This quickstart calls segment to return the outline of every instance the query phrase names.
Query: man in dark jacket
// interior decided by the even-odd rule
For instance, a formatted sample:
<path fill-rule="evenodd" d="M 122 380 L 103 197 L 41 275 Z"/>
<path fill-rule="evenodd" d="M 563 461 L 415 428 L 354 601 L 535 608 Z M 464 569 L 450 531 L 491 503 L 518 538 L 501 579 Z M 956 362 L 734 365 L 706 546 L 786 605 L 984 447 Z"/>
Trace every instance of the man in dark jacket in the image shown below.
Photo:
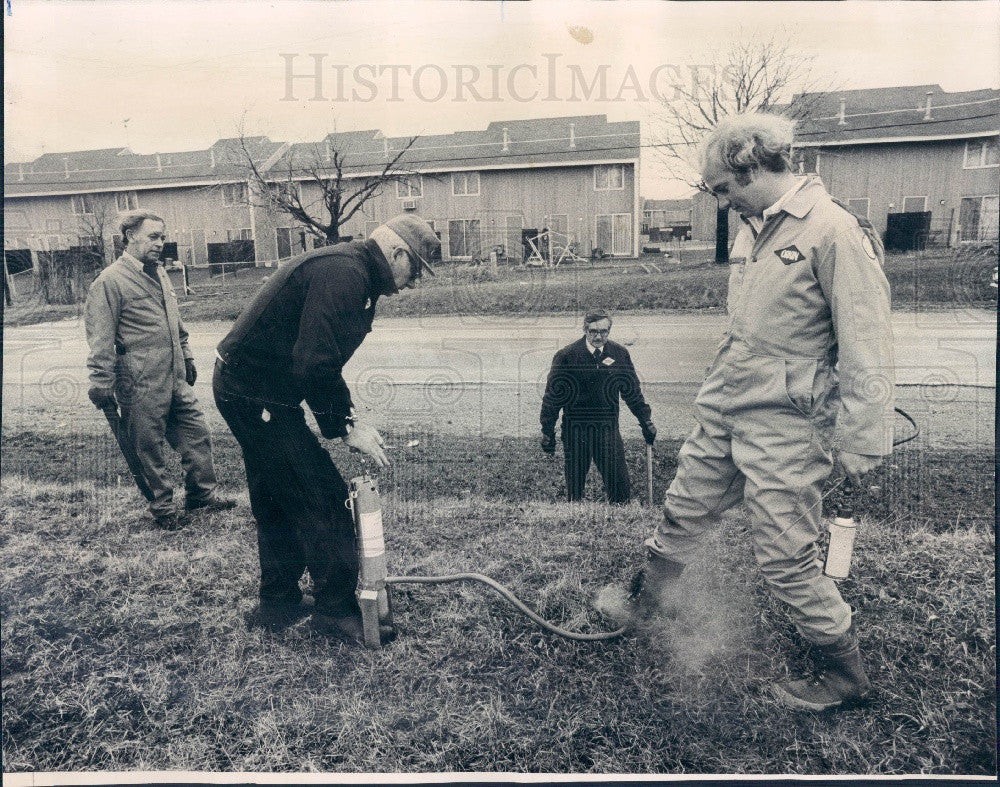
<path fill-rule="evenodd" d="M 613 503 L 628 502 L 630 489 L 619 425 L 619 398 L 623 399 L 640 424 L 645 441 L 652 445 L 657 430 L 651 419 L 651 409 L 644 399 L 630 356 L 625 347 L 608 339 L 612 323 L 611 317 L 604 311 L 592 311 L 584 317 L 584 337 L 558 351 L 554 357 L 548 377 L 541 410 L 542 450 L 551 455 L 555 452 L 555 424 L 561 409 L 567 495 L 570 501 L 582 500 L 586 476 L 593 460 L 602 476 L 608 500 Z"/>
<path fill-rule="evenodd" d="M 355 592 L 358 568 L 352 517 L 345 505 L 349 489 L 330 457 L 306 423 L 301 403 L 307 403 L 324 438 L 338 439 L 370 457 L 380 468 L 388 465 L 382 438 L 375 428 L 355 418 L 350 393 L 341 371 L 370 331 L 378 298 L 414 286 L 424 269 L 433 274 L 428 262 L 440 255 L 440 242 L 426 221 L 412 215 L 400 215 L 375 230 L 367 241 L 350 242 L 306 252 L 284 263 L 240 315 L 229 334 L 220 342 L 213 384 L 216 404 L 243 450 L 251 505 L 257 524 L 261 579 L 259 604 L 247 617 L 248 627 L 279 631 L 309 613 L 298 583 L 306 567 L 312 579 L 315 601 L 311 620 L 314 631 L 351 642 L 363 642 L 363 629 Z"/>

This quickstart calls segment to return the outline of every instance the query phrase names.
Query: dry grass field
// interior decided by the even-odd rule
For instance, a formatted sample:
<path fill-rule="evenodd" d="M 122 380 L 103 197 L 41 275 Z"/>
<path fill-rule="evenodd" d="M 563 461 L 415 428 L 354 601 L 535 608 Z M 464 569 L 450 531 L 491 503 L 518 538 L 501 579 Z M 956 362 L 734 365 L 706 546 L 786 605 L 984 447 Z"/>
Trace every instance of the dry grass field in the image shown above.
<path fill-rule="evenodd" d="M 199 519 L 177 534 L 154 531 L 108 434 L 5 434 L 0 538 L 3 690 L 3 758 L 5 771 L 197 770 L 221 771 L 653 773 L 662 774 L 993 774 L 996 768 L 993 492 L 992 455 L 987 451 L 903 449 L 868 484 L 852 574 L 842 591 L 858 613 L 862 644 L 877 691 L 869 706 L 836 714 L 792 714 L 773 703 L 766 685 L 807 667 L 806 651 L 755 570 L 742 512 L 727 518 L 687 577 L 689 601 L 676 623 L 612 642 L 569 642 L 542 631 L 490 591 L 478 585 L 405 586 L 392 590 L 399 640 L 372 652 L 316 639 L 303 624 L 278 635 L 247 632 L 241 620 L 256 591 L 255 539 L 235 445 L 225 434 L 216 441 L 221 475 L 242 503 L 233 511 Z M 577 631 L 601 630 L 608 625 L 592 609 L 600 588 L 629 576 L 659 512 L 635 502 L 624 508 L 560 502 L 560 474 L 524 440 L 424 436 L 420 446 L 381 477 L 391 574 L 436 574 L 478 570 L 505 584 L 548 619 Z M 675 440 L 658 447 L 657 495 L 674 472 Z M 641 444 L 627 445 L 633 480 L 641 478 Z M 348 474 L 358 472 L 357 461 L 335 445 L 335 457 Z M 403 445 L 412 434 L 388 436 Z"/>

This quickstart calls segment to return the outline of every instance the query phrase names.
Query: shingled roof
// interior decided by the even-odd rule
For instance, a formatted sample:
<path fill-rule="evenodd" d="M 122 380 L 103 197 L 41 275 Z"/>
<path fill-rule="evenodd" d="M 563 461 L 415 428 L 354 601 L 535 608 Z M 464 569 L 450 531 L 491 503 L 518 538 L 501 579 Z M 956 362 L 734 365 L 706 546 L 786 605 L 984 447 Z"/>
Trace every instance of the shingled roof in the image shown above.
<path fill-rule="evenodd" d="M 492 122 L 485 129 L 419 137 L 399 162 L 402 167 L 414 171 L 449 171 L 463 169 L 504 169 L 520 167 L 631 161 L 640 157 L 640 125 L 638 121 L 608 122 L 605 114 L 570 117 Z M 221 139 L 205 150 L 137 155 L 126 148 L 44 154 L 30 163 L 5 163 L 5 196 L 10 197 L 171 187 L 246 180 L 240 162 L 239 138 Z M 295 171 L 314 161 L 322 167 L 331 163 L 333 150 L 345 157 L 344 174 L 360 175 L 378 171 L 409 142 L 409 137 L 385 137 L 378 129 L 334 133 L 317 142 L 281 143 L 262 137 L 246 138 L 256 163 L 264 171 L 287 174 L 290 164 Z"/>
<path fill-rule="evenodd" d="M 518 167 L 635 160 L 639 156 L 640 130 L 638 121 L 609 123 L 604 115 L 491 122 L 485 130 L 463 131 L 447 134 L 419 136 L 400 160 L 400 166 L 413 171 L 449 171 L 465 169 L 506 169 Z M 379 171 L 407 145 L 410 137 L 385 137 L 378 131 L 332 134 L 318 143 L 292 144 L 273 166 L 273 170 L 287 172 L 290 164 L 296 169 L 314 161 L 328 161 L 333 150 L 339 151 L 345 157 L 344 174 L 359 174 Z"/>
<path fill-rule="evenodd" d="M 239 139 L 218 140 L 212 147 L 204 150 L 141 154 L 137 154 L 126 148 L 116 148 L 44 154 L 33 161 L 24 163 L 4 163 L 4 191 L 6 197 L 68 194 L 90 192 L 107 192 L 226 182 L 244 179 L 234 154 Z M 247 140 L 255 161 L 264 162 L 282 147 L 283 143 L 272 142 L 267 137 L 254 137 Z"/>
<path fill-rule="evenodd" d="M 797 147 L 880 143 L 887 142 L 980 137 L 1000 134 L 1000 90 L 990 89 L 959 92 L 946 92 L 936 85 L 928 85 L 797 94 L 787 108 L 792 116 L 806 116 L 797 122 L 796 141 Z"/>

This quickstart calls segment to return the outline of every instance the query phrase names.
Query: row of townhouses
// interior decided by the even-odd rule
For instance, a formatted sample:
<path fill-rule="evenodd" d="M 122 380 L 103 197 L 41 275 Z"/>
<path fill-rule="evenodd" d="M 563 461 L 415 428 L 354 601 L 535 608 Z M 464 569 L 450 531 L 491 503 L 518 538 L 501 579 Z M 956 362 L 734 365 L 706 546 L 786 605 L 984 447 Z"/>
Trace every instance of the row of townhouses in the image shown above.
<path fill-rule="evenodd" d="M 997 241 L 1000 185 L 1000 90 L 990 89 L 945 93 L 938 84 L 796 95 L 789 107 L 792 117 L 809 116 L 797 123 L 796 156 L 801 172 L 818 174 L 832 194 L 860 215 L 866 216 L 885 239 L 887 248 L 905 251 L 927 245 L 946 246 Z M 692 199 L 692 234 L 705 241 L 715 237 L 716 205 L 714 198 L 700 193 Z M 740 223 L 730 216 L 730 232 L 735 232 Z"/>
<path fill-rule="evenodd" d="M 319 216 L 321 191 L 312 176 L 333 168 L 336 158 L 342 159 L 344 178 L 360 179 L 379 174 L 411 141 L 372 131 L 334 133 L 315 143 L 280 143 L 264 137 L 220 140 L 207 150 L 141 155 L 124 148 L 46 154 L 31 162 L 5 164 L 5 252 L 22 260 L 38 251 L 85 245 L 96 224 L 102 237 L 114 236 L 117 211 L 136 208 L 149 209 L 166 219 L 171 244 L 163 256 L 199 266 L 229 255 L 260 264 L 283 259 L 317 243 L 299 224 L 255 195 L 248 163 L 280 185 L 292 181 L 302 202 Z M 386 185 L 340 228 L 342 236 L 366 237 L 378 224 L 399 213 L 412 211 L 431 221 L 442 239 L 444 259 L 469 259 L 502 245 L 504 257 L 517 260 L 533 252 L 525 237 L 535 238 L 547 228 L 560 247 L 570 247 L 583 257 L 597 248 L 610 255 L 635 256 L 638 252 L 639 122 L 608 122 L 604 115 L 491 123 L 485 130 L 419 137 L 397 162 L 407 178 Z M 535 248 L 548 255 L 550 245 L 535 242 Z"/>
<path fill-rule="evenodd" d="M 684 237 L 707 241 L 715 239 L 715 199 L 701 192 L 688 201 L 639 199 L 640 125 L 637 121 L 609 122 L 604 115 L 493 122 L 486 129 L 420 137 L 402 155 L 398 164 L 409 176 L 386 186 L 342 227 L 341 234 L 361 238 L 391 216 L 410 210 L 431 221 L 442 239 L 444 259 L 470 260 L 496 249 L 508 260 L 523 261 L 534 253 L 553 253 L 546 239 L 579 255 L 636 256 L 645 241 Z M 225 260 L 268 265 L 319 243 L 287 215 L 266 205 L 248 177 L 247 155 L 257 170 L 278 184 L 292 177 L 303 205 L 319 205 L 320 189 L 311 181 L 341 158 L 345 177 L 361 179 L 379 173 L 410 141 L 373 130 L 332 133 L 318 142 L 285 143 L 262 137 L 220 140 L 205 150 L 140 155 L 123 148 L 45 154 L 33 161 L 5 163 L 4 249 L 11 271 L 36 265 L 38 252 L 86 246 L 97 232 L 110 250 L 119 246 L 114 217 L 121 209 L 146 208 L 165 218 L 171 243 L 163 256 L 196 266 Z M 787 108 L 799 118 L 795 154 L 801 172 L 818 174 L 833 194 L 870 219 L 893 249 L 997 240 L 1000 211 L 1000 90 L 946 92 L 936 85 L 798 94 Z"/>

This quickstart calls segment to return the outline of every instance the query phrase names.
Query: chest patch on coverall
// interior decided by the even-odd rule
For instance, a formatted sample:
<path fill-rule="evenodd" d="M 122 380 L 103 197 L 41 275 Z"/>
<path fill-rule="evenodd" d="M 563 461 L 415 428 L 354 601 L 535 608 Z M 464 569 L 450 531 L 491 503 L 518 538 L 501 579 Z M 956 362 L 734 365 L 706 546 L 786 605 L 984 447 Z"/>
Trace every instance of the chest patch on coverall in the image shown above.
<path fill-rule="evenodd" d="M 779 249 L 774 252 L 785 265 L 789 265 L 801 261 L 806 258 L 794 244 L 785 248 Z"/>

